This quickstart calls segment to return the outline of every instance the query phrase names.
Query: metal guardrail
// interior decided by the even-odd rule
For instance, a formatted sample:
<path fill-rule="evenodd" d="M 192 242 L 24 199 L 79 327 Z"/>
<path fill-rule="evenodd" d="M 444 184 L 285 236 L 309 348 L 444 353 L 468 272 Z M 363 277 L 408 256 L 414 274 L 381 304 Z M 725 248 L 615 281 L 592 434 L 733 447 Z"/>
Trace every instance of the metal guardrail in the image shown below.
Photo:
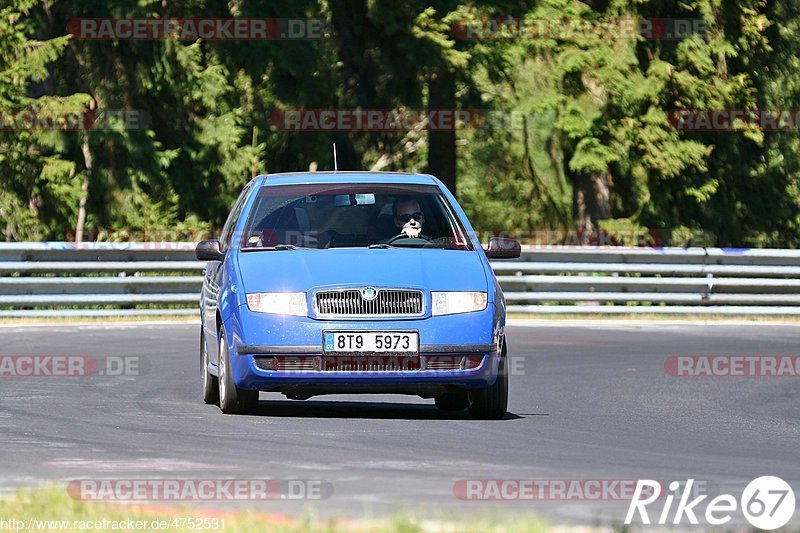
<path fill-rule="evenodd" d="M 505 293 L 509 311 L 540 314 L 587 313 L 622 314 L 634 313 L 665 314 L 707 313 L 717 314 L 800 315 L 800 250 L 761 249 L 572 247 L 524 247 L 521 259 L 491 262 Z M 171 315 L 196 315 L 204 263 L 194 259 L 194 243 L 98 243 L 78 245 L 71 243 L 0 243 L 0 316 L 37 317 Z"/>
<path fill-rule="evenodd" d="M 0 243 L 0 317 L 43 317 L 171 315 L 197 315 L 204 263 L 194 258 L 194 243 L 102 243 L 80 244 L 57 242 L 42 243 Z"/>

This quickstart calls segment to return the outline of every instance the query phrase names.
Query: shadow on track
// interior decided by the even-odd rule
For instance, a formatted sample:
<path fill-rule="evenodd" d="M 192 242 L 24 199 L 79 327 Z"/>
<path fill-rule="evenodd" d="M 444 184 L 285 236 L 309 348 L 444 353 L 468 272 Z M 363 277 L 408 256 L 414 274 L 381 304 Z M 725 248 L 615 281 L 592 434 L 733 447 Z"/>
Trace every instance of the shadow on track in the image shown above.
<path fill-rule="evenodd" d="M 414 420 L 473 420 L 466 411 L 448 412 L 442 411 L 432 405 L 412 403 L 340 401 L 303 400 L 261 400 L 257 408 L 252 412 L 251 416 L 313 418 L 395 419 Z M 516 420 L 524 417 L 508 412 L 501 421 Z"/>

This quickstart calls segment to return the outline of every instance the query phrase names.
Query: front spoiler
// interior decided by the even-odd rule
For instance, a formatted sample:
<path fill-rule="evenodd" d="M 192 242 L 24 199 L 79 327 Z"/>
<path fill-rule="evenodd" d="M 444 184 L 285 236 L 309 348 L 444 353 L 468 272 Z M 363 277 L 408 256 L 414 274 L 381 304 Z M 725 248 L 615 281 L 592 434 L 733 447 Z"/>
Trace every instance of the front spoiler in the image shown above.
<path fill-rule="evenodd" d="M 281 392 L 291 397 L 309 397 L 316 394 L 381 393 L 413 394 L 425 397 L 433 397 L 449 389 L 476 389 L 491 386 L 496 380 L 499 359 L 493 345 L 462 346 L 457 352 L 429 347 L 422 345 L 420 357 L 431 355 L 444 356 L 482 355 L 482 362 L 477 368 L 465 370 L 356 371 L 336 371 L 302 370 L 281 371 L 260 369 L 255 363 L 255 357 L 264 355 L 266 350 L 254 353 L 239 353 L 237 358 L 240 372 L 236 380 L 238 387 L 244 389 Z M 266 355 L 289 355 L 299 357 L 322 357 L 319 348 L 315 346 L 315 351 L 304 354 L 270 351 Z"/>

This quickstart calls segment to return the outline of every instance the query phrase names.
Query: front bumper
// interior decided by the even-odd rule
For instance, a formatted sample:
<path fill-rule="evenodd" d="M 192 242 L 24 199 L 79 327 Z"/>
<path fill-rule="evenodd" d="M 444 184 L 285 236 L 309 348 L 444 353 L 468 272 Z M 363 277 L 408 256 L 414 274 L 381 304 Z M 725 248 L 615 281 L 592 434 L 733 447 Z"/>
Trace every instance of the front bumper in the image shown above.
<path fill-rule="evenodd" d="M 432 397 L 451 389 L 472 389 L 490 387 L 496 380 L 499 359 L 498 346 L 501 333 L 494 307 L 490 304 L 485 311 L 410 320 L 346 320 L 324 321 L 308 318 L 253 313 L 242 306 L 232 319 L 238 323 L 225 329 L 231 332 L 231 362 L 237 387 L 244 389 L 282 392 L 291 397 L 304 398 L 317 394 L 340 393 L 401 393 Z M 323 331 L 333 330 L 362 331 L 418 331 L 420 338 L 420 366 L 409 370 L 346 370 L 324 371 L 319 362 L 324 356 L 322 346 Z M 256 360 L 266 358 L 290 358 L 295 364 L 290 371 L 265 369 Z M 434 365 L 426 365 L 427 361 L 456 361 L 465 357 L 474 362 L 468 368 L 441 370 Z"/>

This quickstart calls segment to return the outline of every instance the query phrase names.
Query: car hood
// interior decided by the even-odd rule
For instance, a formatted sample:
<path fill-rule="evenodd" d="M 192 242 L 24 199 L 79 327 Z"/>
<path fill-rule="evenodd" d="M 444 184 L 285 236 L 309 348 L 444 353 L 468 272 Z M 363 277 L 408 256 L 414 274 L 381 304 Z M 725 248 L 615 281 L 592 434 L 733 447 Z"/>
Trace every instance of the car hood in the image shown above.
<path fill-rule="evenodd" d="M 238 253 L 238 262 L 245 292 L 305 292 L 317 287 L 341 285 L 386 286 L 410 287 L 442 291 L 487 291 L 487 277 L 478 251 L 427 249 L 349 249 L 259 251 L 243 252 Z"/>

